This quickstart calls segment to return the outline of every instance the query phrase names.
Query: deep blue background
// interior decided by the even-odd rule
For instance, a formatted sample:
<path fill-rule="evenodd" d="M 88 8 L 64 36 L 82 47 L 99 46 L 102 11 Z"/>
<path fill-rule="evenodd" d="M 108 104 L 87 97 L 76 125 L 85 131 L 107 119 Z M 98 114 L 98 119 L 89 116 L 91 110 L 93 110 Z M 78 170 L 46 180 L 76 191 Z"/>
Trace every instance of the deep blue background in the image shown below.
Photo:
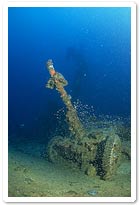
<path fill-rule="evenodd" d="M 131 95 L 130 91 L 131 85 L 131 27 L 131 8 L 9 8 L 8 15 L 8 68 L 9 72 L 8 77 L 9 87 L 9 134 L 22 127 L 22 124 L 32 130 L 37 125 L 41 128 L 44 119 L 44 126 L 48 129 L 47 125 L 51 120 L 51 130 L 55 124 L 54 113 L 63 106 L 63 104 L 58 94 L 55 90 L 50 90 L 45 88 L 45 84 L 49 78 L 49 74 L 45 67 L 45 62 L 50 58 L 53 60 L 55 69 L 64 75 L 70 84 L 66 88 L 73 100 L 80 99 L 83 104 L 93 105 L 96 113 L 102 114 L 130 116 L 130 99 Z"/>

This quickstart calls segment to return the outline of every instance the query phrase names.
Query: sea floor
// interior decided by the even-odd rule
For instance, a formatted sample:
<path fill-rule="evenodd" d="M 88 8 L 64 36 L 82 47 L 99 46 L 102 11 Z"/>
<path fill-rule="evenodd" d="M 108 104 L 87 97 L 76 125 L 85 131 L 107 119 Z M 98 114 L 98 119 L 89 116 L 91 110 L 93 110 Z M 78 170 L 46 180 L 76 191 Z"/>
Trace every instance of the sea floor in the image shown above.
<path fill-rule="evenodd" d="M 8 191 L 9 197 L 131 197 L 131 177 L 130 160 L 126 160 L 122 163 L 118 169 L 116 174 L 111 181 L 107 181 L 101 180 L 98 176 L 93 178 L 86 175 L 77 169 L 73 170 L 69 168 L 60 166 L 49 162 L 38 154 L 40 149 L 44 148 L 44 144 L 40 144 L 38 143 L 34 144 L 30 142 L 29 143 L 23 144 L 23 143 L 18 146 L 9 146 L 9 165 L 8 169 L 9 173 L 8 181 Z"/>

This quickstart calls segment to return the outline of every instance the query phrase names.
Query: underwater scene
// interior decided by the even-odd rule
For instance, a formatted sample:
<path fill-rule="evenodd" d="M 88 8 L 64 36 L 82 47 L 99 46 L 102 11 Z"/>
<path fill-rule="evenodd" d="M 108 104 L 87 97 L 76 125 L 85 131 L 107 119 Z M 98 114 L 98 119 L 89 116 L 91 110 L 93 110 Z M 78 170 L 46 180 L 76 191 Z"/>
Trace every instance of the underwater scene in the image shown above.
<path fill-rule="evenodd" d="M 131 7 L 125 7 L 9 7 L 8 10 L 8 197 L 131 197 Z"/>

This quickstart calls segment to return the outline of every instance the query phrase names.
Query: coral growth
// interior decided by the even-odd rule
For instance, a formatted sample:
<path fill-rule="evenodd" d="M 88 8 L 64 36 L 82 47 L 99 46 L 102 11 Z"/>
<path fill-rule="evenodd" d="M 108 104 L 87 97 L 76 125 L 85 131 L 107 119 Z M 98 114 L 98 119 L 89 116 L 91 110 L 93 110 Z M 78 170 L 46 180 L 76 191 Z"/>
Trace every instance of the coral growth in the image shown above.
<path fill-rule="evenodd" d="M 64 88 L 68 83 L 63 76 L 63 75 L 55 71 L 52 60 L 48 60 L 46 66 L 47 64 L 47 67 L 51 76 L 51 77 L 46 85 L 47 88 L 51 88 L 51 89 L 55 88 L 60 94 L 63 101 L 66 106 L 67 110 L 66 117 L 69 127 L 69 128 L 73 135 L 77 138 L 81 138 L 86 135 L 86 133 L 77 115 L 76 111 L 73 106 L 71 101 L 70 96 L 69 96 Z"/>
<path fill-rule="evenodd" d="M 72 104 L 71 99 L 64 88 L 68 83 L 63 76 L 59 73 L 55 71 L 52 60 L 48 60 L 47 64 L 47 68 L 51 76 L 51 77 L 45 87 L 52 89 L 56 89 L 60 94 L 63 101 L 66 106 L 67 111 L 66 114 L 66 118 L 68 123 L 69 129 L 73 135 L 73 138 L 64 137 L 58 136 L 54 137 L 50 142 L 48 146 L 48 156 L 51 161 L 57 163 L 62 163 L 68 165 L 72 167 L 77 167 L 82 170 L 86 174 L 92 177 L 96 175 L 100 176 L 104 179 L 110 179 L 114 174 L 120 162 L 121 156 L 121 141 L 115 130 L 111 125 L 107 124 L 103 126 L 98 125 L 99 123 L 97 122 L 98 129 L 95 129 L 89 132 L 84 128 L 77 114 L 76 110 Z"/>

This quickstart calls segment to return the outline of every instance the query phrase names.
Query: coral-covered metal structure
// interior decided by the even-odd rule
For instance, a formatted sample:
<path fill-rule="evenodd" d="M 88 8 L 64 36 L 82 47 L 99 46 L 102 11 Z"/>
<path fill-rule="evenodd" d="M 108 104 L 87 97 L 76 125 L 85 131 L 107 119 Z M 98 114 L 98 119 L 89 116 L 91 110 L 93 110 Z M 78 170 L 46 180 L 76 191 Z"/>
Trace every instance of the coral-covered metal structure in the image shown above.
<path fill-rule="evenodd" d="M 103 129 L 103 128 L 93 130 L 89 132 L 83 126 L 78 116 L 76 111 L 73 106 L 71 100 L 69 96 L 64 88 L 68 83 L 63 76 L 59 73 L 55 71 L 52 60 L 48 60 L 46 65 L 51 77 L 47 83 L 46 87 L 51 89 L 55 89 L 59 92 L 62 99 L 67 108 L 66 117 L 68 123 L 69 129 L 71 132 L 73 137 L 66 136 L 65 138 L 61 136 L 55 136 L 49 143 L 47 148 L 48 156 L 51 162 L 58 163 L 62 163 L 68 166 L 80 168 L 83 171 L 88 175 L 93 177 L 97 175 L 104 179 L 110 179 L 114 175 L 117 168 L 120 162 L 121 156 L 121 141 L 119 137 L 112 128 L 107 128 Z"/>
<path fill-rule="evenodd" d="M 69 96 L 64 88 L 68 83 L 62 75 L 62 74 L 59 73 L 55 71 L 52 60 L 48 60 L 47 63 L 47 67 L 49 72 L 51 76 L 51 77 L 46 85 L 46 87 L 51 89 L 55 88 L 60 94 L 63 101 L 66 106 L 67 109 L 66 118 L 68 122 L 70 131 L 71 131 L 73 135 L 77 138 L 82 138 L 86 134 L 82 124 L 81 123 L 77 115 L 76 111 L 73 106 L 71 101 L 70 96 Z"/>

